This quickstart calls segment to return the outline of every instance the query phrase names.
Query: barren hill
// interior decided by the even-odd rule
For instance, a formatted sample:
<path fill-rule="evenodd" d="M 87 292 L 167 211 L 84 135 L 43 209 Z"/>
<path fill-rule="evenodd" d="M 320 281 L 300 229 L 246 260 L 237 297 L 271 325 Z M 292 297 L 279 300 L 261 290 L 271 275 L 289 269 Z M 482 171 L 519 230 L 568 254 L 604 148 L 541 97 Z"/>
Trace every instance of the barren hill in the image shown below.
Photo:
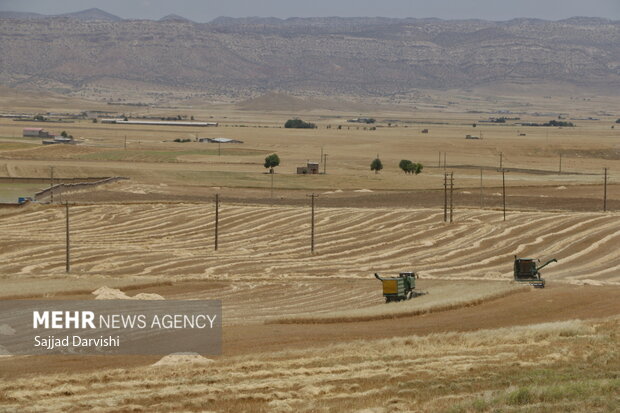
<path fill-rule="evenodd" d="M 47 88 L 70 94 L 104 96 L 111 91 L 132 89 L 127 85 L 136 85 L 135 96 L 146 95 L 145 89 L 186 91 L 190 94 L 223 95 L 239 99 L 275 91 L 314 95 L 403 96 L 415 89 L 467 88 L 492 84 L 537 84 L 551 82 L 562 82 L 592 90 L 620 91 L 620 22 L 601 19 L 576 18 L 555 22 L 530 19 L 519 19 L 506 22 L 491 22 L 478 20 L 448 21 L 433 19 L 343 18 L 239 19 L 219 18 L 206 25 L 173 19 L 161 21 L 85 21 L 60 17 L 35 19 L 0 19 L 0 83 L 7 86 Z"/>

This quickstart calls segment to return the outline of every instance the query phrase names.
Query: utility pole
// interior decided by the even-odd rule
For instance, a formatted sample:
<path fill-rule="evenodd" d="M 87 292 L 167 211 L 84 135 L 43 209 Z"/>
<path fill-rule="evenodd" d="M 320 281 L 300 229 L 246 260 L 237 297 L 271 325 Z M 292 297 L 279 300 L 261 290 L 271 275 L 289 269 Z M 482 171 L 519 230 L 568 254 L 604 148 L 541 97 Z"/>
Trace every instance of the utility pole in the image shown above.
<path fill-rule="evenodd" d="M 50 185 L 50 202 L 53 203 L 54 201 L 53 197 L 54 193 L 53 187 L 54 185 L 54 168 L 55 167 L 51 166 Z"/>
<path fill-rule="evenodd" d="M 444 222 L 447 222 L 448 217 L 447 216 L 447 173 L 444 173 Z"/>
<path fill-rule="evenodd" d="M 324 154 L 323 157 L 324 155 L 323 168 L 323 174 L 326 174 L 326 170 L 327 158 L 328 154 Z"/>
<path fill-rule="evenodd" d="M 69 207 L 68 202 L 65 202 L 66 224 L 66 273 L 70 273 L 70 230 L 69 223 L 70 225 L 69 216 Z"/>
<path fill-rule="evenodd" d="M 127 150 L 127 137 L 125 134 L 124 139 L 124 150 Z"/>
<path fill-rule="evenodd" d="M 453 180 L 453 172 L 451 172 L 450 175 L 450 223 L 454 222 L 453 221 L 453 187 L 454 189 Z"/>
<path fill-rule="evenodd" d="M 441 156 L 442 152 L 440 151 L 439 150 L 438 166 L 438 168 L 441 168 Z"/>
<path fill-rule="evenodd" d="M 270 196 L 273 204 L 273 200 L 274 184 L 274 175 L 276 174 L 270 174 L 271 176 L 271 189 Z"/>
<path fill-rule="evenodd" d="M 505 177 L 505 172 L 502 168 L 502 175 L 503 199 L 503 219 L 505 222 L 506 218 L 506 196 Z"/>
<path fill-rule="evenodd" d="M 218 243 L 219 215 L 219 194 L 215 194 L 215 225 L 214 242 L 214 246 L 216 252 L 218 249 Z"/>
<path fill-rule="evenodd" d="M 218 157 L 221 157 L 221 142 L 218 142 Z"/>
<path fill-rule="evenodd" d="M 446 171 L 447 165 L 446 160 L 447 154 L 448 153 L 444 152 L 444 171 Z"/>
<path fill-rule="evenodd" d="M 483 209 L 483 170 L 481 167 L 480 172 L 480 209 Z"/>
<path fill-rule="evenodd" d="M 314 254 L 315 248 L 315 198 L 319 196 L 317 195 L 313 193 L 314 194 L 308 195 L 311 199 L 311 253 Z"/>
<path fill-rule="evenodd" d="M 604 194 L 603 211 L 607 212 L 607 190 L 608 172 L 608 168 L 604 168 Z"/>
<path fill-rule="evenodd" d="M 501 171 L 503 171 L 503 154 L 501 151 L 499 155 L 500 156 L 499 169 Z"/>

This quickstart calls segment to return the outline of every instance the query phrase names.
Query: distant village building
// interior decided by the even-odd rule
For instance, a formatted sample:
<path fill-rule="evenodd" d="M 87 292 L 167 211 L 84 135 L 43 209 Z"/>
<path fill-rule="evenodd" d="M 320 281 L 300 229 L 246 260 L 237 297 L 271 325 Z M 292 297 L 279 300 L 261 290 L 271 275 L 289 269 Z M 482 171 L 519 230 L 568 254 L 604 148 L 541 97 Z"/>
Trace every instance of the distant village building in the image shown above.
<path fill-rule="evenodd" d="M 52 135 L 42 128 L 24 128 L 23 131 L 23 137 L 33 137 L 44 138 L 48 138 Z"/>
<path fill-rule="evenodd" d="M 109 124 L 120 124 L 143 125 L 168 126 L 179 126 L 202 127 L 214 127 L 218 126 L 218 122 L 205 122 L 183 121 L 167 121 L 145 120 L 135 120 L 113 119 L 102 119 L 100 123 Z"/>
<path fill-rule="evenodd" d="M 473 135 L 466 135 L 466 137 L 464 138 L 469 139 L 480 139 L 480 137 Z"/>
<path fill-rule="evenodd" d="M 319 174 L 319 163 L 313 162 L 308 162 L 306 166 L 298 167 L 297 168 L 297 174 Z"/>
<path fill-rule="evenodd" d="M 72 136 L 66 137 L 59 135 L 51 135 L 49 136 L 54 139 L 48 140 L 43 140 L 42 144 L 46 145 L 55 144 L 69 144 L 74 145 L 78 143 Z"/>
<path fill-rule="evenodd" d="M 351 119 L 347 120 L 347 122 L 352 123 L 364 123 L 368 124 L 375 123 L 376 120 L 374 118 L 370 118 L 362 117 L 364 118 L 359 118 Z"/>
<path fill-rule="evenodd" d="M 429 130 L 428 129 L 424 129 L 420 132 L 424 134 L 428 134 L 429 132 Z"/>

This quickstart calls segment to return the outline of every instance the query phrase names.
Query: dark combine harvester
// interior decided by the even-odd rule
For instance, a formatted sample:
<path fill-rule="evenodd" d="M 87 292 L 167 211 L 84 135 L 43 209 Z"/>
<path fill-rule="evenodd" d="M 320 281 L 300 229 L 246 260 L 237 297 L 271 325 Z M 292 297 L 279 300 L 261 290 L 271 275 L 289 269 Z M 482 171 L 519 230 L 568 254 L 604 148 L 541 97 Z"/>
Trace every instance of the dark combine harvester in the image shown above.
<path fill-rule="evenodd" d="M 518 258 L 515 254 L 514 269 L 514 281 L 519 282 L 528 283 L 537 288 L 545 288 L 545 280 L 541 276 L 539 270 L 553 262 L 558 262 L 555 258 L 550 260 L 538 268 L 535 262 L 541 262 L 537 259 L 525 258 Z"/>

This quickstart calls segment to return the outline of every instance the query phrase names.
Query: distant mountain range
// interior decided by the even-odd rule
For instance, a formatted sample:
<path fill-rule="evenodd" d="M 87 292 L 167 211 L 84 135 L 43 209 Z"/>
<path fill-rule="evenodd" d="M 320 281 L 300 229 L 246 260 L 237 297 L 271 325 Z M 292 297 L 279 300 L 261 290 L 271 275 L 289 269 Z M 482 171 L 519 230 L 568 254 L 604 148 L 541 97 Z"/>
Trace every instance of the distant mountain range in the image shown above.
<path fill-rule="evenodd" d="M 13 87 L 36 87 L 75 95 L 108 96 L 133 91 L 137 99 L 152 93 L 176 91 L 240 98 L 276 91 L 313 95 L 404 96 L 416 89 L 468 88 L 493 84 L 536 84 L 554 82 L 593 90 L 620 91 L 620 21 L 578 17 L 555 22 L 532 19 L 517 19 L 505 22 L 466 20 L 367 18 L 218 18 L 209 23 L 194 23 L 180 16 L 170 15 L 159 20 L 124 20 L 98 9 L 50 17 L 28 13 L 0 12 L 0 55 L 0 84 Z"/>
<path fill-rule="evenodd" d="M 0 18 L 26 19 L 60 18 L 71 18 L 84 21 L 106 21 L 117 22 L 123 20 L 123 19 L 97 8 L 92 8 L 86 10 L 70 13 L 55 15 L 46 15 L 35 13 L 22 12 L 0 11 Z"/>

